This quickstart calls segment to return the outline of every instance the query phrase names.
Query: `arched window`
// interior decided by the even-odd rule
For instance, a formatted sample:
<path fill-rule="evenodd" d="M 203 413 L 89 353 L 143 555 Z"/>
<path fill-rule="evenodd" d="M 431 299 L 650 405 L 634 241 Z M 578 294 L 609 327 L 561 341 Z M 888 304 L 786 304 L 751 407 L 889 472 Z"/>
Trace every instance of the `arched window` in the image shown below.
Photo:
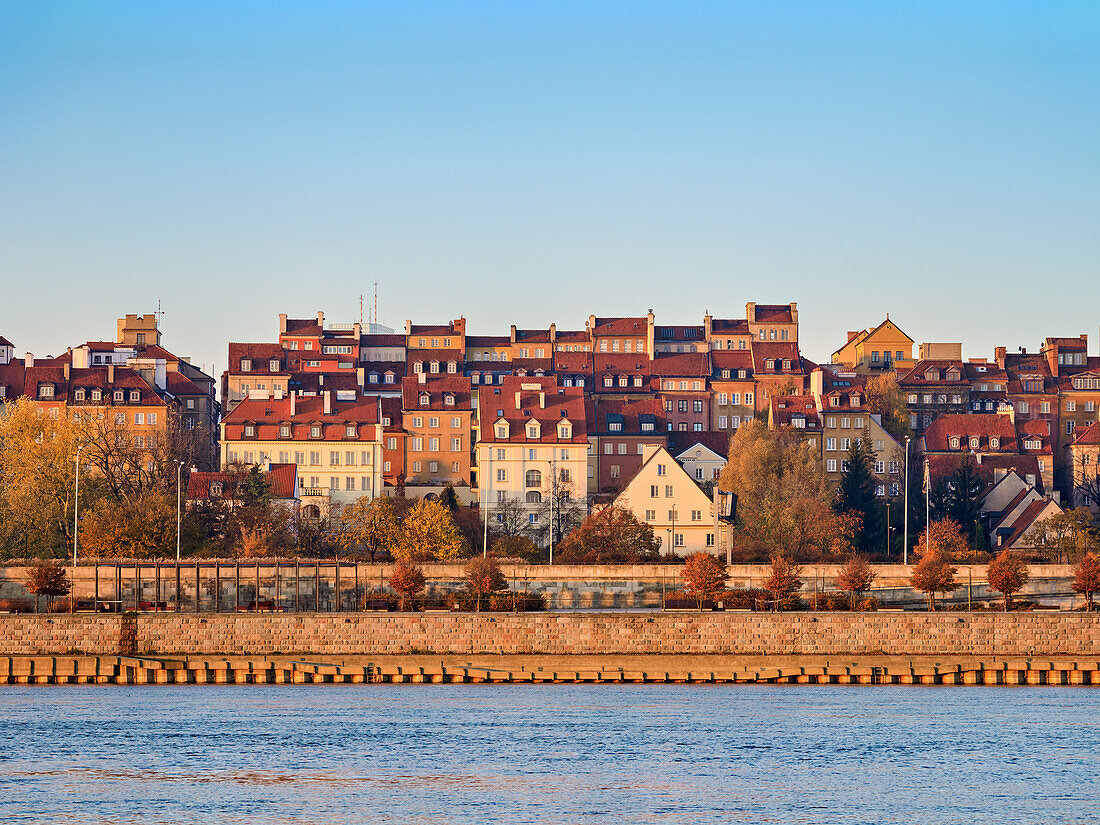
<path fill-rule="evenodd" d="M 301 512 L 303 518 L 308 519 L 316 520 L 320 518 L 320 510 L 318 506 L 313 504 L 302 507 Z"/>
<path fill-rule="evenodd" d="M 541 487 L 541 482 L 542 476 L 540 470 L 529 470 L 526 472 L 525 481 L 526 487 Z"/>
<path fill-rule="evenodd" d="M 532 490 L 526 493 L 526 503 L 531 504 L 538 504 L 542 502 L 541 492 L 537 490 Z"/>

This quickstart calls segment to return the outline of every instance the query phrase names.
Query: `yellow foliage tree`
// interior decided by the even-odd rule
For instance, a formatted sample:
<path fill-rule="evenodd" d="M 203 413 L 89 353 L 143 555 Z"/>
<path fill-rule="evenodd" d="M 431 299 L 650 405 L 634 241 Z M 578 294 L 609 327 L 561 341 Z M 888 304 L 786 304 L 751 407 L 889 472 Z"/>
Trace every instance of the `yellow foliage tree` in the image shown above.
<path fill-rule="evenodd" d="M 176 532 L 176 502 L 165 493 L 150 492 L 131 503 L 104 499 L 95 504 L 81 520 L 80 541 L 83 553 L 102 558 L 147 558 L 174 555 Z"/>
<path fill-rule="evenodd" d="M 391 552 L 398 561 L 409 562 L 435 560 L 453 560 L 461 557 L 465 550 L 465 542 L 448 509 L 438 501 L 421 499 L 408 511 Z"/>
<path fill-rule="evenodd" d="M 401 528 L 393 502 L 389 497 L 371 498 L 364 496 L 343 507 L 340 514 L 341 529 L 340 534 L 341 544 L 349 555 L 353 554 L 364 548 L 374 552 L 393 552 L 394 547 L 400 536 Z"/>
<path fill-rule="evenodd" d="M 31 555 L 53 555 L 71 546 L 72 538 L 76 457 L 78 445 L 84 443 L 85 429 L 83 424 L 55 409 L 46 411 L 32 400 L 21 398 L 3 405 L 0 415 L 0 554 L 7 557 Z M 91 499 L 81 489 L 82 501 Z M 86 479 L 82 476 L 80 485 L 84 488 Z"/>

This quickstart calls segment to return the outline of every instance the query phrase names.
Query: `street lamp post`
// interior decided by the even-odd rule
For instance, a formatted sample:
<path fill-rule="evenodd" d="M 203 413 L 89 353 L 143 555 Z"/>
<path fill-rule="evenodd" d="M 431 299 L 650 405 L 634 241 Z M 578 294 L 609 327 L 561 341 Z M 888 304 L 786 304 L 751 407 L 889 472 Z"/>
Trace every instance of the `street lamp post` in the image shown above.
<path fill-rule="evenodd" d="M 180 609 L 180 605 L 181 573 L 180 569 L 181 563 L 181 532 L 182 510 L 182 472 L 183 462 L 177 459 L 177 532 L 176 539 L 177 561 L 175 572 L 175 609 L 177 613 Z"/>
<path fill-rule="evenodd" d="M 905 436 L 905 448 L 904 511 L 903 552 L 903 563 L 907 565 L 908 541 L 908 520 L 909 512 L 908 508 L 909 472 L 909 450 L 910 436 Z"/>
<path fill-rule="evenodd" d="M 83 445 L 79 444 L 77 448 L 76 455 L 74 460 L 75 466 L 74 514 L 73 557 L 73 582 L 70 591 L 70 613 L 74 613 L 75 601 L 75 583 L 78 548 L 78 520 L 79 498 L 79 483 L 80 455 Z"/>

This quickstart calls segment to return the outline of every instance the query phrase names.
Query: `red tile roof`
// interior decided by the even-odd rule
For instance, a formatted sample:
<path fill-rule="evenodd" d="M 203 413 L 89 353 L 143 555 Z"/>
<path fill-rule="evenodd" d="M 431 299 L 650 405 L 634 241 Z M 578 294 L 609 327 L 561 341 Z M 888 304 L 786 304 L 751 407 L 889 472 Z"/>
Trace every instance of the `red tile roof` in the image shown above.
<path fill-rule="evenodd" d="M 969 386 L 963 362 L 955 360 L 941 360 L 926 359 L 917 362 L 915 366 L 904 375 L 899 377 L 899 384 L 903 386 L 938 386 L 965 387 Z M 958 371 L 959 377 L 957 381 L 947 382 L 946 373 L 953 368 Z M 937 370 L 938 378 L 932 379 L 928 378 L 927 374 L 930 369 Z"/>
<path fill-rule="evenodd" d="M 323 397 L 312 396 L 295 398 L 295 415 L 290 414 L 290 398 L 264 400 L 247 398 L 223 419 L 226 441 L 284 440 L 280 435 L 280 425 L 291 424 L 291 434 L 286 440 L 309 441 L 347 441 L 346 428 L 349 424 L 357 429 L 357 439 L 372 440 L 375 433 L 372 425 L 379 424 L 379 399 L 375 396 L 364 396 L 352 401 L 331 401 L 331 414 L 324 415 Z M 243 430 L 247 422 L 255 426 L 255 436 L 245 438 Z M 320 438 L 311 438 L 311 426 L 316 424 L 322 427 Z"/>
<path fill-rule="evenodd" d="M 1030 503 L 1012 524 L 1012 533 L 1003 542 L 1002 546 L 1011 548 L 1037 522 L 1038 518 L 1051 502 L 1045 498 Z"/>
<path fill-rule="evenodd" d="M 554 352 L 554 371 L 560 375 L 577 375 L 592 376 L 594 372 L 594 354 L 590 352 Z"/>
<path fill-rule="evenodd" d="M 285 363 L 287 356 L 287 351 L 280 345 L 276 343 L 246 343 L 230 342 L 228 346 L 228 371 L 233 375 L 240 375 L 286 373 Z M 241 360 L 251 360 L 251 369 L 246 373 L 241 373 Z M 269 363 L 272 359 L 279 363 L 279 369 L 272 371 Z"/>
<path fill-rule="evenodd" d="M 557 423 L 564 417 L 572 424 L 572 436 L 568 443 L 587 443 L 587 418 L 585 397 L 582 388 L 558 386 L 556 378 L 528 378 L 506 377 L 501 387 L 485 388 L 479 392 L 480 440 L 488 442 L 505 442 L 526 443 L 531 441 L 526 435 L 526 424 L 533 419 L 541 424 L 539 443 L 558 443 Z M 495 425 L 502 418 L 509 423 L 509 438 L 501 439 L 496 436 Z M 516 393 L 519 393 L 519 405 L 516 404 Z M 540 392 L 544 395 L 540 402 Z"/>
<path fill-rule="evenodd" d="M 1072 445 L 1095 446 L 1100 445 L 1100 422 L 1094 423 L 1083 429 L 1075 431 Z"/>
<path fill-rule="evenodd" d="M 286 332 L 282 334 L 289 336 L 320 336 L 323 331 L 316 318 L 305 319 L 287 319 L 286 324 Z"/>
<path fill-rule="evenodd" d="M 648 327 L 647 317 L 596 317 L 592 333 L 597 337 L 639 337 L 643 338 L 647 335 Z"/>
<path fill-rule="evenodd" d="M 754 369 L 757 375 L 773 375 L 777 374 L 792 375 L 801 373 L 801 360 L 799 355 L 797 342 L 765 342 L 753 341 L 751 346 L 754 365 Z M 783 369 L 783 361 L 790 361 L 790 369 Z M 766 368 L 769 360 L 775 361 L 772 369 Z"/>
<path fill-rule="evenodd" d="M 585 330 L 557 330 L 555 337 L 555 344 L 565 343 L 578 344 L 591 344 L 591 335 Z"/>
<path fill-rule="evenodd" d="M 755 309 L 755 323 L 793 323 L 793 318 L 790 305 L 780 305 L 756 304 Z"/>
<path fill-rule="evenodd" d="M 821 422 L 814 397 L 807 395 L 789 395 L 787 396 L 772 396 L 769 400 L 769 421 L 773 426 L 786 427 L 792 427 L 794 418 L 800 416 L 805 418 L 805 430 L 821 429 Z"/>
<path fill-rule="evenodd" d="M 189 476 L 187 487 L 187 499 L 192 500 L 208 500 L 214 498 L 237 500 L 237 484 L 245 478 L 242 474 L 229 472 L 208 472 L 192 471 Z M 290 500 L 295 498 L 295 481 L 297 474 L 297 464 L 271 464 L 269 469 L 264 475 L 271 488 L 271 494 L 274 499 Z M 221 483 L 222 493 L 219 497 L 212 494 L 211 487 L 212 483 Z"/>
<path fill-rule="evenodd" d="M 666 428 L 666 419 L 660 402 L 654 398 L 648 398 L 632 400 L 611 400 L 598 398 L 590 400 L 586 409 L 589 420 L 589 434 L 635 436 L 639 435 L 660 437 L 663 441 Z M 642 418 L 653 424 L 653 429 L 643 432 L 641 428 Z M 622 424 L 621 429 L 611 433 L 609 421 L 614 421 Z"/>
<path fill-rule="evenodd" d="M 689 353 L 657 353 L 650 363 L 651 375 L 663 377 L 677 377 L 708 378 L 711 373 L 709 352 L 693 352 Z"/>
<path fill-rule="evenodd" d="M 754 370 L 752 354 L 751 350 L 711 350 L 710 355 L 714 377 L 719 380 L 736 380 L 736 373 L 731 373 L 731 379 L 720 379 L 722 370 L 746 370 L 746 379 L 740 380 L 747 380 L 752 378 Z"/>
<path fill-rule="evenodd" d="M 970 439 L 976 436 L 979 440 L 978 451 L 987 452 L 1013 453 L 1017 451 L 1016 431 L 1009 416 L 995 413 L 983 414 L 946 414 L 938 416 L 924 433 L 925 450 L 929 452 L 968 452 L 973 449 L 970 445 Z M 958 437 L 961 441 L 959 447 L 952 447 L 950 441 L 951 437 Z M 998 447 L 992 447 L 989 440 L 993 438 L 999 438 Z"/>
<path fill-rule="evenodd" d="M 419 410 L 452 411 L 471 411 L 471 381 L 468 377 L 447 375 L 438 377 L 429 376 L 425 382 L 420 382 L 417 376 L 407 376 L 402 383 L 403 410 L 407 412 Z M 420 402 L 420 396 L 426 393 L 428 397 L 428 403 L 424 404 Z M 447 397 L 453 398 L 453 404 L 446 404 Z"/>
<path fill-rule="evenodd" d="M 749 328 L 747 319 L 722 319 L 714 318 L 711 323 L 712 335 L 749 335 Z"/>
<path fill-rule="evenodd" d="M 701 444 L 724 457 L 728 457 L 729 451 L 729 442 L 732 436 L 729 432 L 719 431 L 708 431 L 696 432 L 676 431 L 667 433 L 668 448 L 671 454 L 675 457 L 697 444 Z"/>
<path fill-rule="evenodd" d="M 401 334 L 365 333 L 360 336 L 359 347 L 374 347 L 403 348 L 406 344 L 406 336 Z"/>
<path fill-rule="evenodd" d="M 482 335 L 478 336 L 470 335 L 465 336 L 465 344 L 467 348 L 474 347 L 503 347 L 512 345 L 510 336 L 494 335 Z"/>
<path fill-rule="evenodd" d="M 64 375 L 64 366 L 39 366 L 27 368 L 25 375 L 25 389 L 33 398 L 39 398 L 40 387 L 48 384 L 54 387 L 54 396 L 43 400 L 56 402 L 75 403 L 71 393 L 77 389 L 99 389 L 103 391 L 103 402 L 92 402 L 89 396 L 83 403 L 113 404 L 113 390 L 126 390 L 126 396 L 123 403 L 127 405 L 139 404 L 143 405 L 164 406 L 165 402 L 151 385 L 145 381 L 137 371 L 129 367 L 114 366 L 114 381 L 108 381 L 110 367 L 102 366 L 83 369 L 70 369 L 70 376 L 67 380 Z M 140 392 L 140 401 L 129 400 L 132 391 Z"/>

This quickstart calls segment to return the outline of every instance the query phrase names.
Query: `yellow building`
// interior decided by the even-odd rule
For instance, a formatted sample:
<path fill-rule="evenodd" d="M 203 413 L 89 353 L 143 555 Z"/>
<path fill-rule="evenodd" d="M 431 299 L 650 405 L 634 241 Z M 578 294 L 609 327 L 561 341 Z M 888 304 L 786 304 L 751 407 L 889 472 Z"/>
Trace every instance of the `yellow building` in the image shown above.
<path fill-rule="evenodd" d="M 662 552 L 672 551 L 684 556 L 701 551 L 716 552 L 715 514 L 711 500 L 699 485 L 664 447 L 647 445 L 643 448 L 642 465 L 613 502 L 632 512 L 639 521 L 649 524 L 662 542 Z"/>
<path fill-rule="evenodd" d="M 849 331 L 847 343 L 832 354 L 832 363 L 860 373 L 868 373 L 891 369 L 900 371 L 911 369 L 916 363 L 913 357 L 914 341 L 887 317 L 879 326 L 859 331 Z"/>

